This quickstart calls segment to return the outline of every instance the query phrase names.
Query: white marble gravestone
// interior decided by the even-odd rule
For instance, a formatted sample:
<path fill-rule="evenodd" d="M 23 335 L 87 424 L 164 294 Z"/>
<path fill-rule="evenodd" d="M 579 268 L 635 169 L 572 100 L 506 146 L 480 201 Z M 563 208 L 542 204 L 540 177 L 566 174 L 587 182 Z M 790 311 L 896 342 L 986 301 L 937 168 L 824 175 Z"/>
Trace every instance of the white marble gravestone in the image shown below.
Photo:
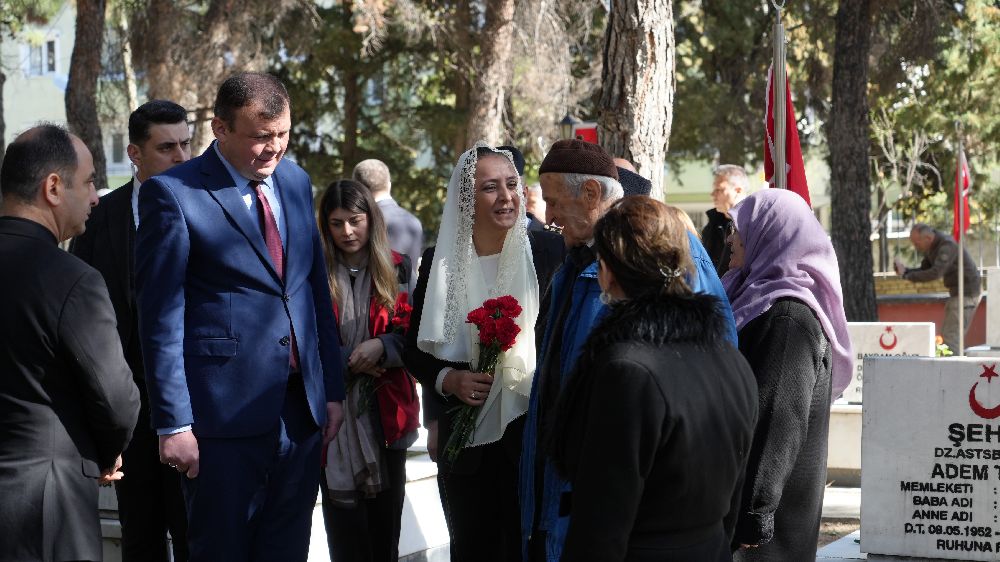
<path fill-rule="evenodd" d="M 898 323 L 878 322 L 848 322 L 848 331 L 854 352 L 854 368 L 851 382 L 843 394 L 843 398 L 850 404 L 862 403 L 863 361 L 864 357 L 905 355 L 931 357 L 935 355 L 934 322 L 902 322 Z"/>
<path fill-rule="evenodd" d="M 986 268 L 987 284 L 986 313 L 986 346 L 1000 348 L 1000 268 L 996 267 Z"/>
<path fill-rule="evenodd" d="M 1000 560 L 1000 390 L 1000 358 L 948 358 L 878 357 L 865 359 L 865 401 L 863 410 L 862 461 L 861 550 L 870 554 L 964 560 Z"/>

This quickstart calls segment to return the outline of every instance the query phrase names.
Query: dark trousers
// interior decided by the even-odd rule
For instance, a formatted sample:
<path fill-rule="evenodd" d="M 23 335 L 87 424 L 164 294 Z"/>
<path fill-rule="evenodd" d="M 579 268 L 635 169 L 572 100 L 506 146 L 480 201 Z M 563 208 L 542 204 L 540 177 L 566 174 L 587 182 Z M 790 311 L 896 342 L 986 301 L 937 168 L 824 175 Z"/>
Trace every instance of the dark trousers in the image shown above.
<path fill-rule="evenodd" d="M 518 496 L 518 461 L 505 449 L 503 441 L 478 447 L 482 455 L 478 469 L 471 474 L 448 472 L 438 474 L 439 489 L 451 539 L 451 560 L 457 562 L 509 562 L 521 560 L 520 514 Z"/>
<path fill-rule="evenodd" d="M 122 532 L 122 555 L 124 562 L 166 562 L 168 558 L 167 535 L 168 530 L 172 539 L 173 559 L 177 562 L 188 561 L 187 522 L 182 487 L 183 476 L 159 461 L 158 439 L 154 431 L 146 427 L 147 414 L 141 417 L 131 442 L 123 454 L 123 471 L 127 476 L 115 484 Z"/>
<path fill-rule="evenodd" d="M 325 484 L 321 486 L 324 519 L 330 556 L 333 562 L 395 562 L 399 559 L 398 548 L 406 481 L 405 470 L 406 450 L 385 450 L 383 457 L 389 486 L 371 498 L 361 500 L 355 508 L 336 507 L 330 500 L 329 491 Z"/>
<path fill-rule="evenodd" d="M 184 488 L 189 517 L 188 535 L 191 561 L 303 561 L 307 559 L 312 517 L 319 481 L 321 434 L 310 412 L 303 387 L 300 383 L 289 385 L 278 425 L 273 431 L 261 436 L 241 438 L 199 439 L 200 471 L 198 478 L 185 481 Z"/>

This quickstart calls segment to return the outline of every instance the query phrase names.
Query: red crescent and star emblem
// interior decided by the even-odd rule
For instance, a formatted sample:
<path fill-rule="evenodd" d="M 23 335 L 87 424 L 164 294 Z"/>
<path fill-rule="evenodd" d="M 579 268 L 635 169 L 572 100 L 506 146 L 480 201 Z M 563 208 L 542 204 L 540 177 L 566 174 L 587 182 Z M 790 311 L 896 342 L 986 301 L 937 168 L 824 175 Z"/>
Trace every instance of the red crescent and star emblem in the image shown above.
<path fill-rule="evenodd" d="M 969 403 L 972 410 L 977 416 L 986 419 L 994 419 L 1000 417 L 1000 405 L 992 408 L 988 408 L 980 404 L 976 396 L 975 391 L 979 381 L 977 381 L 970 390 L 969 397 Z M 984 372 L 979 376 L 986 379 L 988 384 L 992 383 L 992 378 L 1000 376 L 995 372 L 996 364 L 990 366 L 982 365 Z"/>
<path fill-rule="evenodd" d="M 897 336 L 893 332 L 892 326 L 887 326 L 885 329 L 885 333 L 882 334 L 879 339 L 879 344 L 881 348 L 887 351 L 893 349 L 897 344 L 898 340 Z M 886 343 L 884 338 L 888 335 L 892 335 L 891 343 Z"/>

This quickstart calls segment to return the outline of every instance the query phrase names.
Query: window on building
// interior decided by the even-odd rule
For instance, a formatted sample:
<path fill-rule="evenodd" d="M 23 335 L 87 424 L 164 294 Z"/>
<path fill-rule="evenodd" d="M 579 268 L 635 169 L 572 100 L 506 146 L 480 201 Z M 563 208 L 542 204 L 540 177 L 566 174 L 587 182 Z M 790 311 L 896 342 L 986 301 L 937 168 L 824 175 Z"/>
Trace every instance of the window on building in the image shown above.
<path fill-rule="evenodd" d="M 125 152 L 123 135 L 120 133 L 116 133 L 112 135 L 112 163 L 119 164 L 124 162 Z"/>
<path fill-rule="evenodd" d="M 29 75 L 41 75 L 43 72 L 43 50 L 41 45 L 29 45 Z"/>
<path fill-rule="evenodd" d="M 56 72 L 56 43 L 53 39 L 46 42 L 46 71 L 52 73 Z"/>
<path fill-rule="evenodd" d="M 55 73 L 57 70 L 57 50 L 56 39 L 48 40 L 41 44 L 28 46 L 28 74 L 32 76 L 40 76 L 46 74 Z"/>

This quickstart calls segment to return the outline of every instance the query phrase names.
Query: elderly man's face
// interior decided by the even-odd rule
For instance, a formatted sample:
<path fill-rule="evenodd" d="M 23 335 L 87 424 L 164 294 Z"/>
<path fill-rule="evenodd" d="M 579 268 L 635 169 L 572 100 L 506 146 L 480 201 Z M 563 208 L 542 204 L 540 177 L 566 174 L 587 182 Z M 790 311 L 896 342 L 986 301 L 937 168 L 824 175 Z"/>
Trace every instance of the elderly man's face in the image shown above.
<path fill-rule="evenodd" d="M 566 246 L 570 248 L 585 244 L 593 237 L 593 229 L 600 215 L 597 201 L 593 201 L 593 194 L 588 194 L 586 185 L 582 188 L 579 196 L 574 197 L 566 186 L 561 173 L 542 173 L 539 178 L 544 200 L 546 205 L 545 210 L 548 223 L 557 225 L 562 227 L 562 233 Z M 600 187 L 598 183 L 597 187 L 599 199 Z"/>
<path fill-rule="evenodd" d="M 912 244 L 916 250 L 922 253 L 926 253 L 930 248 L 934 239 L 933 235 L 922 235 L 919 231 L 914 229 L 911 232 L 909 237 Z"/>

